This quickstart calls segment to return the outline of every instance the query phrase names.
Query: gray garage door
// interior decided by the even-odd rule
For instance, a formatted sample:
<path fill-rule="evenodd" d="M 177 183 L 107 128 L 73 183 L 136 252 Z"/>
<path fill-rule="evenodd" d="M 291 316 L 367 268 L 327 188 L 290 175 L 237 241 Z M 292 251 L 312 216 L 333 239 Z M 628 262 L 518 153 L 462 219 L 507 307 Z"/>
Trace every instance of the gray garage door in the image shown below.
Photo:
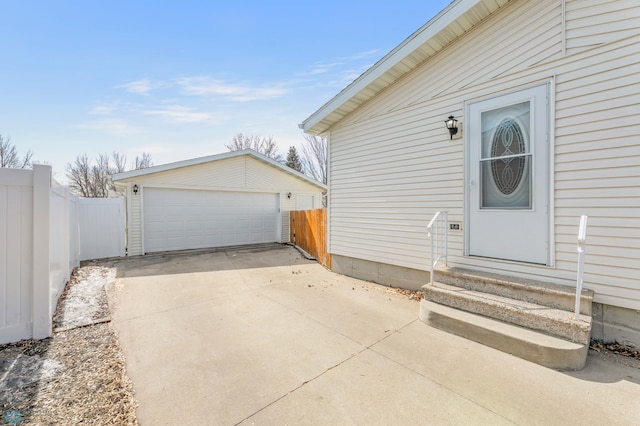
<path fill-rule="evenodd" d="M 154 188 L 145 188 L 143 196 L 144 253 L 165 251 L 272 242 L 278 242 L 279 202 L 278 194 L 266 193 L 228 192 Z"/>

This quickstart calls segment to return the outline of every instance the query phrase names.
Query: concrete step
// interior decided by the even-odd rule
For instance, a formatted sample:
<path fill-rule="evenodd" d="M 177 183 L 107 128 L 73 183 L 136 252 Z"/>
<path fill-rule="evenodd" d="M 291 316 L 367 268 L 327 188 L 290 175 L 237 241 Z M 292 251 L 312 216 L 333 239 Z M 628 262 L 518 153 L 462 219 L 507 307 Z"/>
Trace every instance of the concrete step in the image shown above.
<path fill-rule="evenodd" d="M 566 370 L 578 370 L 583 368 L 586 362 L 588 350 L 588 344 L 582 344 L 571 342 L 494 319 L 439 304 L 426 300 L 422 300 L 420 308 L 420 318 L 429 325 L 442 330 L 483 344 L 513 355 L 550 368 Z"/>
<path fill-rule="evenodd" d="M 565 339 L 578 344 L 588 344 L 590 340 L 591 324 L 591 316 L 581 314 L 577 320 L 574 313 L 564 310 L 525 301 L 518 299 L 468 289 L 438 282 L 422 286 L 425 299 L 436 303 L 499 320 L 508 323 L 534 330 Z"/>
<path fill-rule="evenodd" d="M 474 271 L 466 269 L 442 266 L 437 268 L 434 275 L 435 281 L 484 293 L 496 295 L 558 309 L 574 312 L 575 306 L 575 288 L 566 286 L 533 280 L 506 276 L 478 271 Z M 592 311 L 593 291 L 582 289 L 580 313 L 591 317 Z"/>

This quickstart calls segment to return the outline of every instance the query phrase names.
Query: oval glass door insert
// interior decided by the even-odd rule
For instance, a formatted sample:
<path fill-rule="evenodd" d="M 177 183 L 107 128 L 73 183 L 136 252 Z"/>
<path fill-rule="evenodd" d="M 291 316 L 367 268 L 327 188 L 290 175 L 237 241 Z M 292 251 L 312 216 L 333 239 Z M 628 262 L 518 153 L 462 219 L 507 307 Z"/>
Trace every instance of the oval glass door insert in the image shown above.
<path fill-rule="evenodd" d="M 529 138 L 530 102 L 524 102 L 488 111 L 481 112 L 482 130 L 481 180 L 481 208 L 496 209 L 531 209 L 531 154 L 529 144 Z"/>

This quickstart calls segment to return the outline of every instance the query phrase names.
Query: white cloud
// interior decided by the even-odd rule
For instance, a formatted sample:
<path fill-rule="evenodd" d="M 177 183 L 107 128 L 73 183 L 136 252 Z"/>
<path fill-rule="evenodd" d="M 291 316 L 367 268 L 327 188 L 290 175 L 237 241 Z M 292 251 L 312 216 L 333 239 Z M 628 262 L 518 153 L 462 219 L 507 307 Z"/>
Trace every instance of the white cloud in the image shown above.
<path fill-rule="evenodd" d="M 281 84 L 273 84 L 260 87 L 254 87 L 250 85 L 232 83 L 222 80 L 212 79 L 208 77 L 188 77 L 176 80 L 176 84 L 181 88 L 181 92 L 186 95 L 205 96 L 217 96 L 224 97 L 237 102 L 245 102 L 255 100 L 271 99 L 281 97 L 290 91 Z"/>
<path fill-rule="evenodd" d="M 104 119 L 81 124 L 76 127 L 80 128 L 93 130 L 117 136 L 128 136 L 138 134 L 142 132 L 141 129 L 130 124 L 126 121 L 121 119 L 117 119 Z"/>
<path fill-rule="evenodd" d="M 128 92 L 138 94 L 147 94 L 154 86 L 149 79 L 143 79 L 120 85 L 115 88 L 121 88 Z"/>
<path fill-rule="evenodd" d="M 363 60 L 364 59 L 369 60 L 373 58 L 376 58 L 376 60 L 381 59 L 382 55 L 382 51 L 379 49 L 375 49 L 371 50 L 357 53 L 348 57 L 344 58 L 344 60 L 349 61 Z"/>
<path fill-rule="evenodd" d="M 209 122 L 213 121 L 218 122 L 223 121 L 227 118 L 222 114 L 210 112 L 201 112 L 195 111 L 191 108 L 178 105 L 170 105 L 163 108 L 144 110 L 140 112 L 146 115 L 152 115 L 165 117 L 174 122 L 181 123 L 188 123 Z"/>
<path fill-rule="evenodd" d="M 117 86 L 115 88 L 124 89 L 126 92 L 144 95 L 148 95 L 151 91 L 159 88 L 170 89 L 177 89 L 180 95 L 192 96 L 213 97 L 221 98 L 235 102 L 245 102 L 259 100 L 272 99 L 282 97 L 291 90 L 282 83 L 267 83 L 260 85 L 255 85 L 244 83 L 237 83 L 220 79 L 216 79 L 206 76 L 195 76 L 191 77 L 178 78 L 170 81 L 152 81 L 146 78 Z"/>
<path fill-rule="evenodd" d="M 206 77 L 187 77 L 176 80 L 177 84 L 181 87 L 183 93 L 190 95 L 214 95 L 233 96 L 245 93 L 247 89 L 239 85 L 231 84 L 221 80 L 217 80 Z"/>
<path fill-rule="evenodd" d="M 89 112 L 90 115 L 112 115 L 117 109 L 118 108 L 114 105 L 99 104 L 99 105 L 94 106 Z"/>
<path fill-rule="evenodd" d="M 340 73 L 345 73 L 345 68 L 350 69 L 356 68 L 365 70 L 371 66 L 373 60 L 379 60 L 382 55 L 381 50 L 377 49 L 368 51 L 356 53 L 350 56 L 333 58 L 330 62 L 319 62 L 309 66 L 309 74 L 313 75 L 324 74 L 329 72 Z"/>
<path fill-rule="evenodd" d="M 344 64 L 341 62 L 333 62 L 331 63 L 320 63 L 314 64 L 310 66 L 310 74 L 313 75 L 323 74 L 331 71 L 337 67 Z"/>

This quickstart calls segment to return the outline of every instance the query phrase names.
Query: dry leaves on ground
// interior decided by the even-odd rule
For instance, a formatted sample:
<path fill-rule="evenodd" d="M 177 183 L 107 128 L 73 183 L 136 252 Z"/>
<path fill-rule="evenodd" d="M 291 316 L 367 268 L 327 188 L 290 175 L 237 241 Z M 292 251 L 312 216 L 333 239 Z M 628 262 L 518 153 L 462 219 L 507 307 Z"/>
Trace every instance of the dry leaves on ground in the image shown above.
<path fill-rule="evenodd" d="M 412 290 L 397 288 L 390 288 L 388 291 L 407 297 L 410 300 L 418 301 L 422 300 L 423 296 L 423 292 L 419 290 Z"/>
<path fill-rule="evenodd" d="M 617 342 L 607 343 L 600 341 L 596 340 L 592 340 L 590 345 L 590 349 L 599 352 L 606 350 L 613 352 L 615 354 L 620 355 L 631 358 L 640 360 L 640 350 L 637 349 L 631 346 L 624 345 Z"/>

